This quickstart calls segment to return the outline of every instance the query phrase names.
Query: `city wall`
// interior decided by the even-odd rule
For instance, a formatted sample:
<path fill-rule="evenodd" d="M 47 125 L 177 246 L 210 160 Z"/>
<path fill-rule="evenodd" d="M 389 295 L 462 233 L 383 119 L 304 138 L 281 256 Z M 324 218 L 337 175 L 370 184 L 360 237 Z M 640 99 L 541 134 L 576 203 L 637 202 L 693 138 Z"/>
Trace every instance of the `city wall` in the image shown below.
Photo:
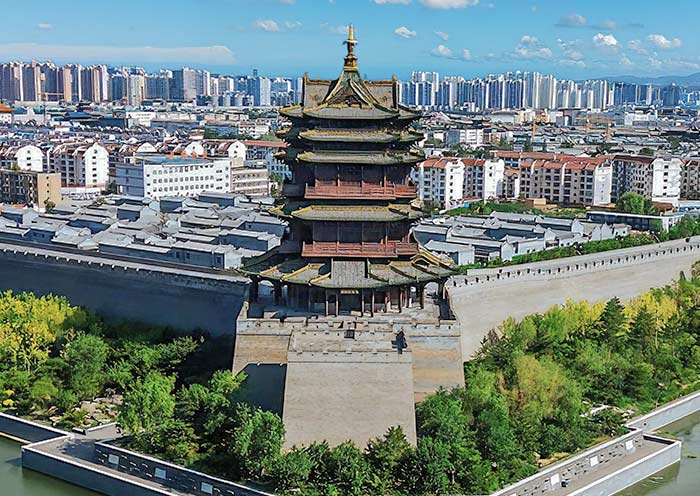
<path fill-rule="evenodd" d="M 533 313 L 544 312 L 553 305 L 566 303 L 566 299 L 596 301 L 604 301 L 616 296 L 623 300 L 628 300 L 654 287 L 664 286 L 678 279 L 680 272 L 690 277 L 692 265 L 700 259 L 700 236 L 663 243 L 556 260 L 488 269 L 470 270 L 467 275 L 454 276 L 447 281 L 446 288 L 452 310 L 460 324 L 462 335 L 462 353 L 465 360 L 469 359 L 479 348 L 484 337 L 509 317 L 519 319 Z"/>
<path fill-rule="evenodd" d="M 15 245 L 8 243 L 0 243 L 0 290 L 27 291 L 40 295 L 53 294 L 66 296 L 72 304 L 83 306 L 110 320 L 126 320 L 167 327 L 184 332 L 204 330 L 233 344 L 236 319 L 247 293 L 248 280 L 241 277 L 159 265 L 144 261 L 116 259 L 95 253 L 71 253 L 43 247 Z"/>
<path fill-rule="evenodd" d="M 405 332 L 412 357 L 412 370 L 415 401 L 419 401 L 440 387 L 448 388 L 464 384 L 460 341 L 460 330 L 454 321 L 415 318 L 407 314 L 392 314 L 371 318 L 357 318 L 352 323 L 358 327 L 358 336 L 370 333 L 379 336 L 385 333 L 394 337 L 400 330 Z M 319 333 L 319 340 L 341 334 L 350 321 L 333 317 L 313 319 L 302 317 L 290 317 L 283 320 L 276 318 L 247 318 L 245 306 L 237 325 L 236 350 L 234 358 L 234 372 L 245 371 L 249 376 L 249 380 L 256 381 L 255 374 L 261 372 L 278 374 L 284 374 L 283 369 L 278 372 L 270 372 L 266 364 L 274 364 L 278 368 L 287 366 L 289 350 L 295 347 L 291 337 L 296 333 Z"/>

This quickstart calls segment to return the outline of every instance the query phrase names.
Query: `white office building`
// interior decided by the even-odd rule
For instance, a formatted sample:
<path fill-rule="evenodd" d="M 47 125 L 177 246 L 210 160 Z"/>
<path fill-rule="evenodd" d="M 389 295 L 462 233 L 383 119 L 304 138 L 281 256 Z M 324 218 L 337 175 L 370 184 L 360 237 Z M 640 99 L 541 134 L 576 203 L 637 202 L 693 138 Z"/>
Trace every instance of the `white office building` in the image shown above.
<path fill-rule="evenodd" d="M 231 181 L 231 166 L 229 158 L 219 158 L 213 159 L 166 156 L 135 156 L 129 162 L 117 164 L 116 171 L 116 178 L 117 190 L 119 194 L 157 199 L 175 196 L 189 197 L 196 196 L 205 191 L 218 192 L 222 193 L 229 192 Z"/>
<path fill-rule="evenodd" d="M 457 145 L 464 145 L 472 148 L 484 145 L 484 136 L 483 129 L 472 128 L 470 129 L 449 129 L 446 136 L 446 143 L 448 146 Z"/>

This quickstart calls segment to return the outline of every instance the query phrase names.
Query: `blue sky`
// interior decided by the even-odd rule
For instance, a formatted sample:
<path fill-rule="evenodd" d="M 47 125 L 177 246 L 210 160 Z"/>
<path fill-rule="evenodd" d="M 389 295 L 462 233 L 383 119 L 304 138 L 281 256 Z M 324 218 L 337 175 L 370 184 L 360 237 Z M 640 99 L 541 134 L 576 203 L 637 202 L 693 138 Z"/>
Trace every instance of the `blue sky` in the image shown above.
<path fill-rule="evenodd" d="M 0 33 L 0 60 L 52 59 L 58 63 L 69 62 L 139 65 L 150 68 L 186 65 L 234 74 L 247 74 L 254 68 L 267 75 L 299 75 L 306 71 L 317 77 L 333 77 L 340 67 L 347 23 L 354 22 L 360 43 L 357 48 L 362 72 L 373 78 L 408 75 L 411 70 L 434 70 L 446 75 L 478 76 L 510 70 L 535 70 L 573 78 L 619 75 L 683 75 L 700 71 L 700 1 L 678 0 L 669 3 L 655 0 L 166 0 L 25 0 L 21 2 L 2 0 L 3 27 Z"/>

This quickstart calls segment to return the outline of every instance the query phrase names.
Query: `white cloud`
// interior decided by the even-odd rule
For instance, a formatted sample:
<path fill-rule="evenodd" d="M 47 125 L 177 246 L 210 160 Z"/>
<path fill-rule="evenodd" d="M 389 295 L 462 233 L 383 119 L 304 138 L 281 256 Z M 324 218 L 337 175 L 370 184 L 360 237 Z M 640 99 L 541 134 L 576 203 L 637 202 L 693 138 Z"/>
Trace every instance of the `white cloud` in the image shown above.
<path fill-rule="evenodd" d="M 441 31 L 438 31 L 434 34 L 443 40 L 446 41 L 449 39 L 449 34 L 446 33 Z"/>
<path fill-rule="evenodd" d="M 451 59 L 458 60 L 465 60 L 467 61 L 472 60 L 472 55 L 470 49 L 463 49 L 458 53 L 453 52 L 453 50 L 448 47 L 441 44 L 431 50 L 431 55 L 438 57 Z"/>
<path fill-rule="evenodd" d="M 623 54 L 620 59 L 620 61 L 619 61 L 622 66 L 629 67 L 633 66 L 634 64 L 627 56 Z"/>
<path fill-rule="evenodd" d="M 612 30 L 617 29 L 618 26 L 616 22 L 608 19 L 594 25 L 593 27 L 596 28 L 606 30 Z"/>
<path fill-rule="evenodd" d="M 586 26 L 587 22 L 587 18 L 579 14 L 572 14 L 570 15 L 561 17 L 556 25 L 562 27 L 577 27 Z"/>
<path fill-rule="evenodd" d="M 552 57 L 552 53 L 550 49 L 546 47 L 530 48 L 526 46 L 516 46 L 515 55 L 520 58 L 525 58 L 529 59 L 536 58 L 544 59 Z"/>
<path fill-rule="evenodd" d="M 0 59 L 45 60 L 51 59 L 56 61 L 77 62 L 93 62 L 122 64 L 131 63 L 193 63 L 219 65 L 229 65 L 235 63 L 235 57 L 232 51 L 227 47 L 218 45 L 193 47 L 152 47 L 148 46 L 136 47 L 103 46 L 95 45 L 52 45 L 28 43 L 9 43 L 0 45 Z"/>
<path fill-rule="evenodd" d="M 566 60 L 573 61 L 582 61 L 585 57 L 583 53 L 579 48 L 580 42 L 579 40 L 569 41 L 558 39 L 557 42 L 560 49 L 561 49 L 562 53 Z"/>
<path fill-rule="evenodd" d="M 647 65 L 652 67 L 659 72 L 665 72 L 679 70 L 696 70 L 700 69 L 700 64 L 695 61 L 671 58 L 667 59 L 661 59 L 654 57 L 649 57 L 646 62 Z"/>
<path fill-rule="evenodd" d="M 564 52 L 565 57 L 567 57 L 567 59 L 574 60 L 580 60 L 584 59 L 584 55 L 581 51 L 573 49 L 569 49 Z"/>
<path fill-rule="evenodd" d="M 255 28 L 268 32 L 277 32 L 282 31 L 276 21 L 268 19 L 269 20 L 257 19 L 254 24 Z"/>
<path fill-rule="evenodd" d="M 284 4 L 291 5 L 295 3 L 295 0 L 278 0 L 280 4 L 281 3 Z"/>
<path fill-rule="evenodd" d="M 627 42 L 627 48 L 637 53 L 643 54 L 647 54 L 647 49 L 643 48 L 642 41 L 640 40 L 631 40 Z"/>
<path fill-rule="evenodd" d="M 682 41 L 678 38 L 669 39 L 664 36 L 660 34 L 650 34 L 646 39 L 658 48 L 663 49 L 668 49 L 680 47 L 682 45 Z"/>
<path fill-rule="evenodd" d="M 40 23 L 36 26 L 40 29 L 44 30 L 48 30 L 53 29 L 53 25 L 48 23 Z"/>
<path fill-rule="evenodd" d="M 606 34 L 598 33 L 593 36 L 592 40 L 594 45 L 599 48 L 614 48 L 618 47 L 618 40 L 611 34 Z"/>
<path fill-rule="evenodd" d="M 560 65 L 581 68 L 585 68 L 586 66 L 585 62 L 581 60 L 561 59 L 558 62 Z"/>
<path fill-rule="evenodd" d="M 525 58 L 529 59 L 534 58 L 546 59 L 552 57 L 552 51 L 541 43 L 537 37 L 529 35 L 522 35 L 520 42 L 516 47 L 514 51 L 514 56 L 517 58 Z"/>
<path fill-rule="evenodd" d="M 329 33 L 333 34 L 344 35 L 348 35 L 349 31 L 349 27 L 346 25 L 337 26 L 333 26 L 327 23 L 321 24 L 321 29 Z"/>
<path fill-rule="evenodd" d="M 299 21 L 285 21 L 284 23 L 286 28 L 289 29 L 293 29 L 298 28 L 302 26 L 302 23 Z"/>
<path fill-rule="evenodd" d="M 408 4 L 412 1 L 410 0 L 369 0 L 373 3 L 381 5 L 388 4 Z"/>
<path fill-rule="evenodd" d="M 430 8 L 439 9 L 450 9 L 463 8 L 471 6 L 475 6 L 479 4 L 479 0 L 420 0 L 423 5 Z"/>
<path fill-rule="evenodd" d="M 416 30 L 411 30 L 405 26 L 401 26 L 401 27 L 394 29 L 394 33 L 399 36 L 407 39 L 414 38 L 417 34 Z"/>
<path fill-rule="evenodd" d="M 444 45 L 441 44 L 431 50 L 431 55 L 438 57 L 448 58 L 452 58 L 453 57 L 453 53 L 451 49 Z"/>

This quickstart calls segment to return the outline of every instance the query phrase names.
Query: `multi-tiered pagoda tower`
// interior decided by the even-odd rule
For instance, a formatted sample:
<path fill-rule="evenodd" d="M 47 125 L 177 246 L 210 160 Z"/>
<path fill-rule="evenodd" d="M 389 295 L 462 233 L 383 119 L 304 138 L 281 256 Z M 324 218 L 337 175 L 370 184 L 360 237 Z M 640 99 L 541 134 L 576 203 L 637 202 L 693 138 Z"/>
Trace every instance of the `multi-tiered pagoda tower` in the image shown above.
<path fill-rule="evenodd" d="M 287 163 L 292 173 L 292 180 L 284 184 L 285 203 L 275 211 L 290 221 L 290 232 L 278 251 L 249 266 L 247 272 L 253 277 L 252 298 L 257 298 L 257 281 L 264 279 L 273 282 L 277 302 L 285 294 L 288 305 L 329 314 L 399 311 L 414 304 L 423 305 L 425 285 L 430 282 L 441 281 L 451 273 L 446 261 L 420 248 L 410 235 L 411 224 L 421 216 L 415 185 L 408 179 L 411 168 L 425 157 L 414 145 L 422 136 L 411 127 L 421 114 L 399 103 L 399 83 L 395 78 L 387 81 L 365 81 L 361 78 L 354 49 L 357 43 L 350 25 L 344 66 L 337 80 L 315 80 L 304 76 L 302 104 L 281 109 L 280 113 L 291 121 L 292 126 L 278 133 L 290 146 L 278 156 Z"/>

